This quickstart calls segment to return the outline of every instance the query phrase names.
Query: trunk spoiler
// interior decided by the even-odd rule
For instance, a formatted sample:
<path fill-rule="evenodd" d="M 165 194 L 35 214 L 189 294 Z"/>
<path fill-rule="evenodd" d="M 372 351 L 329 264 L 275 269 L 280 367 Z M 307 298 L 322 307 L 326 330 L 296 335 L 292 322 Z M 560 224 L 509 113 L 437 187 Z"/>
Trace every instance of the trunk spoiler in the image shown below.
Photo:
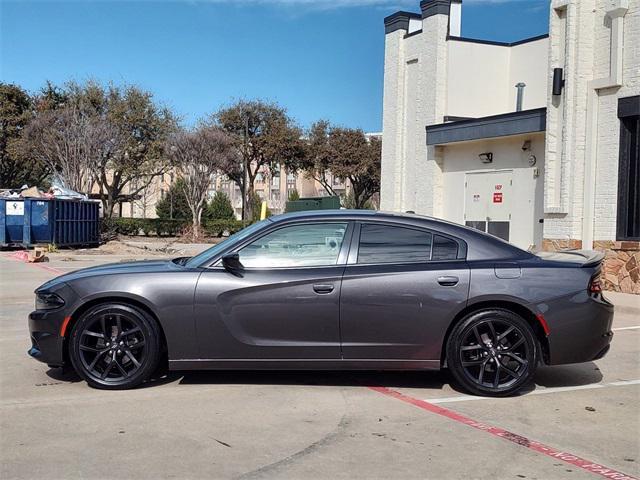
<path fill-rule="evenodd" d="M 589 268 L 596 267 L 601 264 L 605 257 L 605 253 L 600 251 L 572 249 L 573 250 L 563 250 L 555 252 L 541 252 L 536 255 L 540 257 L 549 260 L 566 261 L 575 263 L 582 268 Z"/>
<path fill-rule="evenodd" d="M 605 257 L 605 253 L 600 251 L 588 250 L 568 250 L 566 253 L 578 255 L 584 258 L 585 260 L 581 267 L 586 268 L 598 266 L 603 261 Z"/>

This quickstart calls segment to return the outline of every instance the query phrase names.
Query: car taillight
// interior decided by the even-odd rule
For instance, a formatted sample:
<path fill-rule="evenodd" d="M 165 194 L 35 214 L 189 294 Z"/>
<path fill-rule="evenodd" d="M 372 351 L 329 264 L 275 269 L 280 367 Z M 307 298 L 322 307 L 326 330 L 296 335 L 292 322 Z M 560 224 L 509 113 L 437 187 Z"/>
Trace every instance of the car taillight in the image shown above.
<path fill-rule="evenodd" d="M 603 288 L 601 278 L 601 274 L 599 271 L 597 274 L 592 277 L 589 283 L 588 290 L 590 293 L 595 294 L 602 293 Z"/>

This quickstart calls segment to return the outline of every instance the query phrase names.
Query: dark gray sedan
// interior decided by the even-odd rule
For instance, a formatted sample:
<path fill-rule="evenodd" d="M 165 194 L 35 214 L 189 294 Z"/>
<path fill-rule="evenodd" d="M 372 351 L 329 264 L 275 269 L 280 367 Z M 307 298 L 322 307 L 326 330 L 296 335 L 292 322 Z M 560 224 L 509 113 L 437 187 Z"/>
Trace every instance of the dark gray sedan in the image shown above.
<path fill-rule="evenodd" d="M 607 353 L 612 336 L 613 306 L 602 296 L 600 280 L 601 253 L 581 251 L 534 255 L 476 230 L 422 216 L 344 210 L 287 214 L 258 222 L 195 257 L 107 265 L 80 270 L 51 280 L 36 290 L 36 309 L 29 317 L 32 346 L 28 354 L 54 368 L 70 364 L 92 387 L 116 389 L 131 388 L 145 381 L 167 360 L 170 370 L 235 369 L 308 369 L 435 370 L 447 367 L 459 384 L 475 395 L 509 395 L 530 382 L 539 364 L 555 365 L 597 360 Z"/>

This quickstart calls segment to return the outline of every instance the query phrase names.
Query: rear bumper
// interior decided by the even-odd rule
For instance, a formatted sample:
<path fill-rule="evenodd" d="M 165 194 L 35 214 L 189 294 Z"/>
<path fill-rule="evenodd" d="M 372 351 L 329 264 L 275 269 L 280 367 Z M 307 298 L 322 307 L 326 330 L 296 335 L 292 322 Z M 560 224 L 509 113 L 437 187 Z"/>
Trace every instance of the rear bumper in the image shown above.
<path fill-rule="evenodd" d="M 64 320 L 65 316 L 63 311 L 39 311 L 37 310 L 30 313 L 29 318 L 29 327 L 31 343 L 31 347 L 27 353 L 33 358 L 47 364 L 52 367 L 56 367 L 63 366 L 65 362 L 64 355 L 64 343 L 65 339 L 60 335 L 60 330 Z"/>
<path fill-rule="evenodd" d="M 544 305 L 547 311 L 544 315 L 550 329 L 550 333 L 548 337 L 549 349 L 549 365 L 556 365 L 587 362 L 600 359 L 608 352 L 613 337 L 612 328 L 614 313 L 614 306 L 601 295 L 590 295 L 586 292 L 555 300 Z"/>

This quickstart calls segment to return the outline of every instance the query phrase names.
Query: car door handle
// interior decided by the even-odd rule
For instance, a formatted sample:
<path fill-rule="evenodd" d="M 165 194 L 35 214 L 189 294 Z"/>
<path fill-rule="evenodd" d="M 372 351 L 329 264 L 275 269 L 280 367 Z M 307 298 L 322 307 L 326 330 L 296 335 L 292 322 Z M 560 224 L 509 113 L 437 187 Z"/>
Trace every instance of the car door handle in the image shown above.
<path fill-rule="evenodd" d="M 458 284 L 459 280 L 459 278 L 454 276 L 442 276 L 437 278 L 437 280 L 440 285 L 445 286 L 454 286 Z"/>
<path fill-rule="evenodd" d="M 331 293 L 334 289 L 334 285 L 328 284 L 317 284 L 313 286 L 313 289 L 316 293 L 321 294 L 326 294 Z"/>

